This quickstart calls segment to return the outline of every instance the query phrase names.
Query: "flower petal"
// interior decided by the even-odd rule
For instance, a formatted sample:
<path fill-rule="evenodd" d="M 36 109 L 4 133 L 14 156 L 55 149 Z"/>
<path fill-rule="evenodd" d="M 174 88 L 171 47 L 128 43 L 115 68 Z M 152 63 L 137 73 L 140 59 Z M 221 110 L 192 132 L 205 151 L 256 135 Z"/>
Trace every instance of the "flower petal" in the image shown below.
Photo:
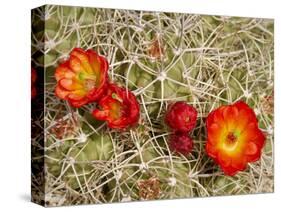
<path fill-rule="evenodd" d="M 97 73 L 98 72 L 101 70 L 102 70 L 101 63 L 102 62 L 100 58 L 96 52 L 92 50 L 87 50 L 87 54 L 89 58 L 89 62 L 91 66 L 93 71 Z"/>
<path fill-rule="evenodd" d="M 78 101 L 73 100 L 69 100 L 70 104 L 74 107 L 78 108 L 88 103 L 88 100 L 85 98 L 82 99 Z"/>
<path fill-rule="evenodd" d="M 73 91 L 71 90 L 83 89 L 83 86 L 74 80 L 73 79 L 69 79 L 63 78 L 65 79 L 61 79 L 59 82 L 59 85 L 65 89 L 68 90 Z"/>
<path fill-rule="evenodd" d="M 92 112 L 92 114 L 96 119 L 101 120 L 106 120 L 109 114 L 109 111 L 107 110 L 103 110 L 103 111 L 96 109 Z"/>
<path fill-rule="evenodd" d="M 81 62 L 78 57 L 77 57 L 73 55 L 71 55 L 69 61 L 69 65 L 70 69 L 77 73 L 82 72 L 80 71 L 85 71 L 84 67 L 82 66 Z"/>
<path fill-rule="evenodd" d="M 71 53 L 71 55 L 72 55 L 79 59 L 81 64 L 82 64 L 84 70 L 86 70 L 86 72 L 90 74 L 93 73 L 92 67 L 91 66 L 89 62 L 89 58 L 87 54 L 83 49 L 79 48 L 75 48 Z"/>
<path fill-rule="evenodd" d="M 216 158 L 217 156 L 217 151 L 218 153 L 216 146 L 212 145 L 210 141 L 208 140 L 207 144 L 206 145 L 206 151 L 209 156 L 213 158 Z"/>
<path fill-rule="evenodd" d="M 64 78 L 70 79 L 74 77 L 75 77 L 75 72 L 74 74 L 70 68 L 69 69 L 68 62 L 66 62 L 62 64 L 56 68 L 55 73 L 55 77 L 57 81 L 58 81 Z"/>
<path fill-rule="evenodd" d="M 57 96 L 62 99 L 67 100 L 67 96 L 69 95 L 69 91 L 64 89 L 64 88 L 59 85 L 57 85 L 55 89 L 55 92 L 56 96 Z"/>

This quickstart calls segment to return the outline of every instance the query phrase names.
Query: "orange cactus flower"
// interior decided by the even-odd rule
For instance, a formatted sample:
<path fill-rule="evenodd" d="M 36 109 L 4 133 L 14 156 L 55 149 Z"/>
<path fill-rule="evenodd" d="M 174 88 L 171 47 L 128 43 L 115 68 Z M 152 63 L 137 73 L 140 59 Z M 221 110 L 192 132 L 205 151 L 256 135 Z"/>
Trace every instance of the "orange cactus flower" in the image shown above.
<path fill-rule="evenodd" d="M 60 64 L 57 68 L 55 72 L 55 77 L 58 83 L 55 90 L 55 94 L 60 98 L 68 101 L 74 107 L 80 107 L 90 102 L 96 101 L 101 98 L 105 90 L 107 85 L 108 75 L 108 64 L 107 60 L 103 57 L 98 55 L 95 51 L 91 50 L 84 51 L 84 50 L 80 48 L 76 48 L 72 50 L 72 51 L 68 60 Z"/>
<path fill-rule="evenodd" d="M 136 98 L 133 93 L 129 91 L 114 84 L 109 84 L 107 94 L 103 97 L 101 99 L 98 103 L 98 108 L 93 111 L 92 114 L 96 119 L 106 121 L 109 128 L 118 129 L 124 129 L 132 126 L 136 124 L 139 120 L 140 112 L 139 104 Z"/>
<path fill-rule="evenodd" d="M 246 169 L 247 163 L 259 160 L 261 156 L 261 151 L 265 143 L 265 136 L 259 128 L 258 125 L 258 121 L 254 112 L 243 100 L 232 105 L 222 106 L 210 113 L 207 118 L 207 137 L 206 150 L 208 155 L 218 163 L 226 175 L 234 176 L 239 171 Z"/>
<path fill-rule="evenodd" d="M 35 69 L 33 68 L 31 68 L 31 99 L 34 99 L 36 97 L 37 93 L 36 85 L 37 77 L 37 73 Z"/>

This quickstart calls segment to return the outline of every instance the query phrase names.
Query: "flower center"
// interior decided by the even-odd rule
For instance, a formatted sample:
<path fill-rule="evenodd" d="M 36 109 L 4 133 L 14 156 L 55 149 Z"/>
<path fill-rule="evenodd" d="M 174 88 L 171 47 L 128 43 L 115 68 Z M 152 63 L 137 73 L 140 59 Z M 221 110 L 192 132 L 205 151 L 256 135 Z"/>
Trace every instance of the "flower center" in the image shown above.
<path fill-rule="evenodd" d="M 111 97 L 115 100 L 116 100 L 115 102 L 111 104 L 111 110 L 110 112 L 113 119 L 118 119 L 123 116 L 127 114 L 127 105 L 123 103 L 125 102 L 123 100 L 117 93 L 112 93 Z"/>
<path fill-rule="evenodd" d="M 111 118 L 115 120 L 120 118 L 122 114 L 122 107 L 120 103 L 116 101 L 116 102 L 111 104 L 110 107 L 110 114 Z"/>
<path fill-rule="evenodd" d="M 93 89 L 98 86 L 97 76 L 96 75 L 92 75 L 82 72 L 81 71 L 78 75 L 78 79 L 84 83 L 84 86 L 87 91 L 89 91 Z"/>
<path fill-rule="evenodd" d="M 226 140 L 228 144 L 232 144 L 236 143 L 237 139 L 237 136 L 232 132 L 230 132 L 227 136 Z"/>
<path fill-rule="evenodd" d="M 85 87 L 88 91 L 93 90 L 91 89 L 95 88 L 96 84 L 96 81 L 91 79 L 86 79 L 84 83 Z"/>

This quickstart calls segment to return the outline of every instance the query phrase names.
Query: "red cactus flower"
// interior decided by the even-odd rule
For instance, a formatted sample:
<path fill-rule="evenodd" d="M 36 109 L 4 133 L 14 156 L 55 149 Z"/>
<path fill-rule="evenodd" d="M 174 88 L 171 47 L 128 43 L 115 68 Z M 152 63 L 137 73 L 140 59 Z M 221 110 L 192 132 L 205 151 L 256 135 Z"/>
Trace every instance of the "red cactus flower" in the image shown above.
<path fill-rule="evenodd" d="M 169 145 L 170 148 L 172 152 L 175 152 L 179 154 L 187 155 L 192 151 L 193 147 L 193 141 L 186 133 L 182 132 L 176 132 L 170 136 Z"/>
<path fill-rule="evenodd" d="M 138 102 L 136 98 L 133 93 L 129 91 L 114 84 L 109 84 L 107 94 L 100 100 L 98 104 L 98 109 L 93 110 L 92 114 L 96 119 L 100 120 L 107 121 L 108 127 L 116 129 L 123 129 L 134 125 L 138 122 L 140 111 Z"/>
<path fill-rule="evenodd" d="M 240 101 L 232 105 L 222 106 L 210 113 L 207 118 L 207 139 L 206 148 L 207 154 L 215 160 L 221 167 L 225 174 L 232 176 L 246 168 L 248 162 L 253 162 L 259 160 L 261 156 L 261 151 L 265 142 L 265 136 L 259 128 L 256 116 L 253 110 L 244 102 Z"/>
<path fill-rule="evenodd" d="M 31 68 L 31 99 L 34 99 L 36 97 L 37 93 L 36 85 L 37 77 L 37 73 L 35 69 L 33 68 Z"/>
<path fill-rule="evenodd" d="M 166 124 L 172 129 L 176 131 L 189 132 L 195 127 L 196 123 L 197 116 L 197 112 L 195 108 L 189 105 L 184 102 L 177 102 L 171 105 L 170 105 L 166 114 L 165 119 Z"/>
<path fill-rule="evenodd" d="M 90 102 L 97 101 L 103 94 L 106 88 L 108 77 L 107 73 L 108 69 L 108 64 L 107 60 L 103 57 L 98 55 L 95 51 L 91 50 L 84 51 L 83 49 L 79 48 L 74 48 L 70 54 L 69 59 L 58 66 L 55 72 L 55 77 L 58 83 L 55 90 L 56 95 L 60 98 L 69 101 L 72 106 L 76 107 L 80 107 Z"/>

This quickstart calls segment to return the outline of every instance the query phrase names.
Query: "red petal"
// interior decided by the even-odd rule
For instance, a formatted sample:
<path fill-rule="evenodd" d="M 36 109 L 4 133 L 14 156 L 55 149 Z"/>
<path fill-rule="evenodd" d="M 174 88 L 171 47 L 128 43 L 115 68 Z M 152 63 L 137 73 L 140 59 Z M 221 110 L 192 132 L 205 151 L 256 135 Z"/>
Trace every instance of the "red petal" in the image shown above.
<path fill-rule="evenodd" d="M 245 169 L 247 164 L 247 162 L 246 158 L 242 155 L 234 155 L 236 156 L 232 158 L 232 164 L 231 164 L 233 168 L 234 168 L 238 171 L 241 171 Z"/>
<path fill-rule="evenodd" d="M 105 58 L 101 56 L 100 55 L 101 66 L 101 70 L 105 71 L 106 73 L 108 71 L 109 65 L 107 60 L 105 59 L 107 58 Z"/>
<path fill-rule="evenodd" d="M 108 123 L 108 127 L 114 129 L 123 129 L 127 127 L 129 127 L 127 126 L 131 124 L 127 121 L 129 120 L 125 118 L 120 118 L 120 119 L 112 121 L 109 121 Z"/>
<path fill-rule="evenodd" d="M 90 100 L 93 101 L 98 101 L 106 92 L 107 88 L 107 84 L 106 80 L 107 81 L 105 77 L 104 82 L 105 80 L 104 84 L 100 84 L 99 87 L 93 89 L 89 91 L 87 95 Z"/>
<path fill-rule="evenodd" d="M 228 167 L 221 167 L 224 173 L 229 176 L 235 176 L 233 175 L 238 174 L 236 173 L 240 171 L 235 168 L 231 166 Z"/>
<path fill-rule="evenodd" d="M 210 140 L 208 140 L 208 142 L 206 144 L 206 151 L 209 156 L 213 158 L 216 158 L 217 156 L 217 150 L 214 145 L 211 144 Z"/>
<path fill-rule="evenodd" d="M 246 147 L 246 149 L 245 154 L 248 155 L 253 155 L 257 153 L 258 149 L 257 144 L 256 144 L 253 142 L 249 142 Z"/>
<path fill-rule="evenodd" d="M 107 110 L 103 111 L 96 109 L 92 112 L 92 114 L 96 119 L 101 120 L 107 120 L 108 114 L 109 116 L 109 111 Z"/>
<path fill-rule="evenodd" d="M 250 142 L 251 141 L 255 143 L 260 149 L 264 146 L 265 140 L 266 139 L 264 135 L 258 127 L 256 123 L 250 123 L 245 129 L 241 135 L 241 136 L 246 142 Z"/>
<path fill-rule="evenodd" d="M 228 167 L 230 166 L 232 161 L 231 162 L 231 157 L 228 156 L 230 155 L 228 155 L 222 150 L 221 149 L 218 153 L 218 154 L 217 158 L 219 163 L 221 167 Z"/>
<path fill-rule="evenodd" d="M 74 107 L 78 108 L 88 103 L 88 100 L 85 98 L 82 99 L 78 101 L 74 101 L 76 100 L 69 99 L 70 104 Z"/>

